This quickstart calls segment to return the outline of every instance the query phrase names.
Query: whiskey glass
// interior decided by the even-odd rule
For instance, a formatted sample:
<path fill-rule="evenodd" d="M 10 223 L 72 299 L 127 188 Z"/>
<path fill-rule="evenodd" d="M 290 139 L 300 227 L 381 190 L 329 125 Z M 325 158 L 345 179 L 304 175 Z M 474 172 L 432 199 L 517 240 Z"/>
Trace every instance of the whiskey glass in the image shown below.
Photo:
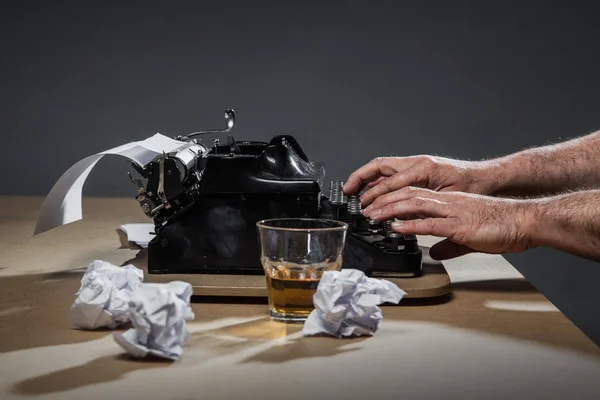
<path fill-rule="evenodd" d="M 313 297 L 324 271 L 340 270 L 342 266 L 342 255 L 345 244 L 348 226 L 345 222 L 323 219 L 295 218 L 280 218 L 258 221 L 257 226 L 260 249 L 260 260 L 266 276 L 270 318 L 275 321 L 303 323 L 314 308 Z"/>

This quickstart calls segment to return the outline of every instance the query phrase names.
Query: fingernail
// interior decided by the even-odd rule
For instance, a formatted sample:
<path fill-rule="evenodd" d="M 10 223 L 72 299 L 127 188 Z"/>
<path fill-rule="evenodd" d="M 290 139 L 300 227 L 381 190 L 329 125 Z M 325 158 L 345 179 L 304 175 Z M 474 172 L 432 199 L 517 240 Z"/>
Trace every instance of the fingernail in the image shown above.
<path fill-rule="evenodd" d="M 370 205 L 363 210 L 363 215 L 368 216 L 371 211 L 372 211 L 373 207 L 374 206 Z"/>
<path fill-rule="evenodd" d="M 369 218 L 373 219 L 377 219 L 381 214 L 382 213 L 381 210 L 376 210 L 369 214 Z"/>

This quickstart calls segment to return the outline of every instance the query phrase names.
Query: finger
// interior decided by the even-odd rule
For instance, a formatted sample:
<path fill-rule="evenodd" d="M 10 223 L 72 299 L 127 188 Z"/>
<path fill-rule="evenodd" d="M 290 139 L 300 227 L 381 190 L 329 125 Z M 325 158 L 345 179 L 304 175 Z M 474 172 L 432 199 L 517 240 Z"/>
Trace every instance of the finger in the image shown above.
<path fill-rule="evenodd" d="M 363 214 L 368 217 L 370 213 L 387 205 L 417 197 L 427 198 L 439 200 L 443 200 L 444 195 L 432 190 L 414 187 L 409 186 L 381 196 L 375 199 L 372 204 L 366 207 Z"/>
<path fill-rule="evenodd" d="M 386 177 L 380 177 L 373 181 L 369 182 L 367 186 L 369 188 L 371 188 L 375 186 L 381 182 Z"/>
<path fill-rule="evenodd" d="M 361 204 L 364 207 L 369 205 L 377 198 L 388 193 L 410 186 L 416 186 L 421 180 L 422 173 L 420 169 L 414 168 L 410 168 L 396 173 L 390 177 L 382 179 L 380 183 L 364 193 L 360 198 Z"/>
<path fill-rule="evenodd" d="M 429 218 L 425 219 L 419 219 L 399 221 L 392 223 L 392 228 L 394 231 L 406 234 L 427 235 L 442 237 L 450 237 L 454 232 L 454 224 L 450 219 L 442 218 Z"/>
<path fill-rule="evenodd" d="M 415 197 L 405 201 L 401 201 L 389 204 L 375 210 L 369 213 L 369 218 L 384 221 L 394 218 L 404 219 L 409 218 L 444 218 L 450 215 L 448 204 L 442 201 L 421 197 Z"/>
<path fill-rule="evenodd" d="M 384 161 L 380 158 L 376 158 L 358 169 L 351 174 L 348 178 L 345 184 L 343 189 L 346 194 L 353 194 L 358 191 L 363 184 L 379 177 L 380 174 L 379 169 L 379 165 Z"/>
<path fill-rule="evenodd" d="M 444 239 L 431 247 L 430 251 L 430 255 L 432 259 L 437 260 L 446 260 L 458 257 L 475 252 L 475 250 L 463 245 L 455 243 L 448 239 Z"/>
<path fill-rule="evenodd" d="M 349 177 L 344 185 L 344 193 L 349 194 L 354 194 L 365 184 L 382 176 L 385 177 L 393 175 L 396 171 L 392 163 L 397 163 L 400 161 L 395 158 L 389 158 L 379 157 L 381 158 L 376 158 L 355 171 Z"/>

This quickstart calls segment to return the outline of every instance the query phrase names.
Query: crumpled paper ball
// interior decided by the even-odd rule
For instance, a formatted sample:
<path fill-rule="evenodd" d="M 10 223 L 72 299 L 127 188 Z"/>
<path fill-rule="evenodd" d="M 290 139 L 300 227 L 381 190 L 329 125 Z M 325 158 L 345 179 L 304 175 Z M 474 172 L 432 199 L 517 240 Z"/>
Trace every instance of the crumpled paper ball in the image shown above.
<path fill-rule="evenodd" d="M 128 308 L 128 301 L 131 295 L 144 279 L 144 272 L 132 265 L 128 265 L 121 267 L 99 260 L 95 260 L 89 264 L 81 280 L 81 285 L 76 298 L 68 312 L 69 323 L 78 328 L 92 330 L 100 328 L 106 328 L 113 329 L 120 325 L 129 321 Z"/>
<path fill-rule="evenodd" d="M 383 317 L 382 312 L 378 305 L 385 303 L 392 303 L 397 304 L 407 294 L 395 284 L 386 280 L 367 277 L 362 271 L 353 269 L 343 269 L 339 271 L 328 271 L 324 272 L 313 298 L 314 309 L 309 315 L 303 326 L 303 334 L 307 336 L 321 334 L 325 334 L 337 337 L 372 335 L 378 330 L 379 324 Z"/>
<path fill-rule="evenodd" d="M 128 353 L 134 357 L 141 358 L 150 354 L 159 357 L 176 361 L 181 357 L 183 350 L 182 346 L 189 340 L 190 335 L 186 327 L 186 320 L 194 320 L 195 316 L 190 306 L 190 301 L 193 290 L 188 282 L 174 281 L 166 284 L 148 283 L 140 285 L 129 300 L 129 311 L 133 327 L 122 334 L 117 332 L 113 333 L 114 340 Z"/>

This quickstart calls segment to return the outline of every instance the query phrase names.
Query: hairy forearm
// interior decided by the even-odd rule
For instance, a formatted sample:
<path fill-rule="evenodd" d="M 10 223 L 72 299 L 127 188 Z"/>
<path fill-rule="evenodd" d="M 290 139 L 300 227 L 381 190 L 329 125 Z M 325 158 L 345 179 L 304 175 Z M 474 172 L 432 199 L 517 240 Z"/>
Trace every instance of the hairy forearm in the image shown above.
<path fill-rule="evenodd" d="M 553 194 L 570 190 L 592 189 L 600 187 L 600 168 L 598 167 L 600 159 L 600 131 L 588 135 L 557 144 L 529 149 L 487 162 L 489 184 L 488 194 L 498 196 L 535 196 Z"/>
<path fill-rule="evenodd" d="M 526 201 L 528 209 L 527 217 L 523 224 L 528 233 L 530 243 L 532 247 L 551 247 L 586 258 L 600 261 L 600 190 L 588 190 L 568 194 Z"/>

